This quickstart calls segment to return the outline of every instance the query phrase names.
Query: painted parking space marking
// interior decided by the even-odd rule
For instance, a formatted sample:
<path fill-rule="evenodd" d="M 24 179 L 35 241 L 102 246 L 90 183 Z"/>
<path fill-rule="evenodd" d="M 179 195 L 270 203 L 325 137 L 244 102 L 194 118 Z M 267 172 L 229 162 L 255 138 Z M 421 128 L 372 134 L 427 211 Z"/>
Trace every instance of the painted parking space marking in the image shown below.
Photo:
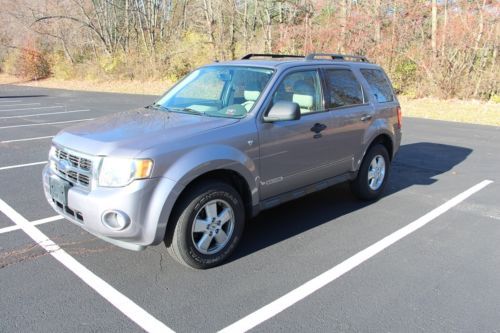
<path fill-rule="evenodd" d="M 86 112 L 92 111 L 88 109 L 83 109 L 81 110 L 75 110 L 56 112 L 43 113 L 33 114 L 24 115 L 6 116 L 0 117 L 0 119 L 11 119 L 18 118 L 35 117 L 40 116 L 55 115 L 71 113 Z"/>
<path fill-rule="evenodd" d="M 0 104 L 0 107 L 4 107 L 21 106 L 38 105 L 40 105 L 40 103 L 27 103 L 25 104 L 10 104 L 4 105 L 6 104 Z"/>
<path fill-rule="evenodd" d="M 89 286 L 117 309 L 147 332 L 161 332 L 165 333 L 173 331 L 163 323 L 154 317 L 134 302 L 84 266 L 55 243 L 37 228 L 0 198 L 0 211 L 10 219 L 24 231 L 37 244 Z"/>
<path fill-rule="evenodd" d="M 49 106 L 39 107 L 27 108 L 9 109 L 1 109 L 0 112 L 7 112 L 16 111 L 33 110 L 46 109 L 59 108 L 63 108 L 67 106 L 63 105 L 58 105 L 56 106 Z"/>
<path fill-rule="evenodd" d="M 40 140 L 52 138 L 55 136 L 42 136 L 40 137 L 26 138 L 20 139 L 6 140 L 0 141 L 0 143 L 5 143 L 3 144 L 9 143 L 20 142 L 29 141 Z"/>
<path fill-rule="evenodd" d="M 33 166 L 44 164 L 45 164 L 49 161 L 41 161 L 39 162 L 35 162 L 23 164 L 8 166 L 0 167 L 0 171 L 6 170 L 19 168 Z"/>
<path fill-rule="evenodd" d="M 6 126 L 0 127 L 0 129 L 18 128 L 21 127 L 41 126 L 50 125 L 63 124 L 67 123 L 80 122 L 85 121 L 94 120 L 94 118 L 87 118 L 89 119 L 84 119 L 65 121 L 53 122 L 43 123 L 25 124 Z"/>
<path fill-rule="evenodd" d="M 64 217 L 60 215 L 50 217 L 41 219 L 30 222 L 30 224 L 35 225 L 39 225 L 62 220 L 64 219 Z M 0 234 L 6 233 L 18 230 L 21 230 L 21 227 L 18 225 L 12 225 L 14 226 L 5 227 L 0 229 Z"/>
<path fill-rule="evenodd" d="M 491 180 L 484 180 L 449 200 L 416 220 L 392 233 L 379 241 L 352 256 L 329 270 L 310 280 L 293 290 L 272 302 L 219 331 L 220 333 L 239 332 L 245 332 L 275 316 L 323 287 L 329 284 L 390 246 L 421 228 L 460 203 L 472 195 L 494 182 Z"/>
<path fill-rule="evenodd" d="M 22 100 L 4 100 L 0 101 L 0 103 L 9 103 L 22 102 Z M 1 95 L 0 97 L 1 99 Z"/>

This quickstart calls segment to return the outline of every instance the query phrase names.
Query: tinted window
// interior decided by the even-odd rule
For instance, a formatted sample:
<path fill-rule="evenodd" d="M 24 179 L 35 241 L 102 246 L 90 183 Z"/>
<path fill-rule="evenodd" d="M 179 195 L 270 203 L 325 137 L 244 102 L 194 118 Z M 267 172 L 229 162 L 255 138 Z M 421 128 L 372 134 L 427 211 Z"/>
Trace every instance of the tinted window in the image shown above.
<path fill-rule="evenodd" d="M 365 78 L 370 86 L 371 92 L 377 101 L 377 102 L 382 103 L 394 101 L 394 97 L 392 91 L 391 86 L 385 74 L 381 70 L 373 69 L 361 69 L 361 73 Z"/>
<path fill-rule="evenodd" d="M 330 100 L 329 107 L 333 108 L 352 105 L 363 104 L 363 96 L 362 89 L 351 71 L 346 69 L 330 69 L 326 71 L 328 91 Z"/>
<path fill-rule="evenodd" d="M 302 114 L 319 111 L 322 111 L 321 93 L 319 76 L 317 71 L 302 71 L 289 74 L 281 82 L 273 96 L 273 103 L 280 101 L 287 101 L 299 104 Z"/>

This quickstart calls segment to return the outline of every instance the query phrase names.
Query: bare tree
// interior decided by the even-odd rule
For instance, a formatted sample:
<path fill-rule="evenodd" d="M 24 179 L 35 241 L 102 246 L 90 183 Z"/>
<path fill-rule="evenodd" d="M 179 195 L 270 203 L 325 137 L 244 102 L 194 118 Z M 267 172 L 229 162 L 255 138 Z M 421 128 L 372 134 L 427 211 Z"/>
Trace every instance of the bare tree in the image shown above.
<path fill-rule="evenodd" d="M 437 55 L 437 0 L 432 0 L 432 11 L 431 16 L 432 14 L 431 27 L 431 41 L 432 53 L 435 58 Z"/>
<path fill-rule="evenodd" d="M 267 52 L 306 53 L 313 51 L 345 52 L 366 55 L 386 67 L 398 87 L 413 94 L 486 98 L 498 92 L 500 83 L 496 75 L 500 70 L 497 58 L 500 41 L 500 25 L 498 17 L 499 3 L 489 0 L 423 1 L 405 0 L 136 0 L 0 0 L 0 44 L 9 46 L 0 50 L 0 66 L 7 59 L 12 63 L 20 49 L 29 44 L 51 59 L 53 66 L 63 62 L 75 71 L 85 71 L 121 77 L 125 71 L 128 77 L 179 78 L 197 65 L 216 59 L 232 59 L 249 52 Z"/>

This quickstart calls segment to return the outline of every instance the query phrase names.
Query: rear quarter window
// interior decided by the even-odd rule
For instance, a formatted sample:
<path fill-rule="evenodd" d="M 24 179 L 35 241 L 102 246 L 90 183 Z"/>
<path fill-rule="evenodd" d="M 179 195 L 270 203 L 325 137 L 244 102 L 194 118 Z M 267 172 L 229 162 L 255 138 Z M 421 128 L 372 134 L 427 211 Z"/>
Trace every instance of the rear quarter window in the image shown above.
<path fill-rule="evenodd" d="M 383 71 L 376 69 L 361 69 L 360 71 L 368 83 L 372 95 L 378 103 L 383 103 L 390 102 L 394 101 L 394 97 L 391 85 Z"/>

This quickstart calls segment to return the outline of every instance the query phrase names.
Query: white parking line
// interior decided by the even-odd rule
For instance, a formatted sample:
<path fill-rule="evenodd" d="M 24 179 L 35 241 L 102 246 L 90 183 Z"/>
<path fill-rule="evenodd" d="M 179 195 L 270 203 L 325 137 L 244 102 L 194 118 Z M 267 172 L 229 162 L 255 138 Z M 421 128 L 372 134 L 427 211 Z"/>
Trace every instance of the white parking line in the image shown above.
<path fill-rule="evenodd" d="M 4 107 L 19 106 L 23 106 L 36 105 L 40 105 L 40 103 L 27 103 L 25 104 L 9 104 L 11 105 L 0 104 L 0 107 Z"/>
<path fill-rule="evenodd" d="M 1 100 L 0 103 L 10 103 L 8 102 L 13 103 L 18 102 L 22 102 L 22 100 Z"/>
<path fill-rule="evenodd" d="M 0 112 L 18 111 L 29 110 L 43 109 L 56 108 L 60 108 L 67 107 L 64 105 L 61 105 L 57 106 L 50 106 L 40 107 L 28 108 L 12 109 L 0 110 Z"/>
<path fill-rule="evenodd" d="M 24 164 L 16 165 L 1 167 L 0 166 L 0 171 L 5 170 L 18 168 L 32 166 L 38 165 L 45 164 L 48 162 L 46 161 L 39 161 L 41 162 L 36 162 Z"/>
<path fill-rule="evenodd" d="M 39 225 L 52 222 L 58 221 L 64 219 L 64 217 L 60 215 L 50 217 L 46 218 L 37 220 L 30 222 L 30 224 L 35 225 Z M 14 226 L 5 227 L 0 229 L 0 234 L 1 234 L 22 229 L 19 225 L 12 225 Z"/>
<path fill-rule="evenodd" d="M 64 219 L 65 218 L 61 215 L 56 215 L 54 216 L 45 218 L 37 220 L 30 222 L 30 223 L 34 225 L 38 225 L 50 222 L 52 222 Z"/>
<path fill-rule="evenodd" d="M 463 201 L 475 193 L 494 182 L 490 180 L 485 180 L 461 193 L 423 216 L 352 256 L 329 270 L 312 279 L 281 297 L 221 330 L 220 333 L 237 332 L 245 332 L 251 329 L 276 315 L 335 280 L 400 240 L 421 228 L 427 224 Z"/>
<path fill-rule="evenodd" d="M 40 140 L 45 139 L 52 138 L 55 136 L 44 136 L 40 137 L 36 137 L 30 138 L 18 139 L 8 140 L 0 141 L 0 143 L 7 143 L 20 142 L 27 141 Z"/>
<path fill-rule="evenodd" d="M 32 239 L 52 256 L 115 307 L 147 332 L 175 332 L 168 327 L 131 300 L 84 266 L 61 248 L 37 228 L 6 203 L 0 199 L 0 211 L 4 214 L 23 230 Z"/>
<path fill-rule="evenodd" d="M 0 119 L 6 119 L 19 118 L 32 117 L 39 116 L 54 115 L 61 114 L 70 113 L 87 112 L 91 110 L 87 109 L 83 109 L 81 110 L 75 110 L 56 112 L 43 113 L 35 114 L 22 115 L 8 116 L 0 117 Z"/>
<path fill-rule="evenodd" d="M 47 125 L 51 125 L 60 124 L 77 122 L 93 120 L 95 118 L 89 118 L 87 119 L 74 120 L 66 121 L 55 122 L 43 123 L 26 124 L 18 125 L 6 126 L 0 127 L 0 129 L 16 128 L 21 127 L 40 126 Z"/>

